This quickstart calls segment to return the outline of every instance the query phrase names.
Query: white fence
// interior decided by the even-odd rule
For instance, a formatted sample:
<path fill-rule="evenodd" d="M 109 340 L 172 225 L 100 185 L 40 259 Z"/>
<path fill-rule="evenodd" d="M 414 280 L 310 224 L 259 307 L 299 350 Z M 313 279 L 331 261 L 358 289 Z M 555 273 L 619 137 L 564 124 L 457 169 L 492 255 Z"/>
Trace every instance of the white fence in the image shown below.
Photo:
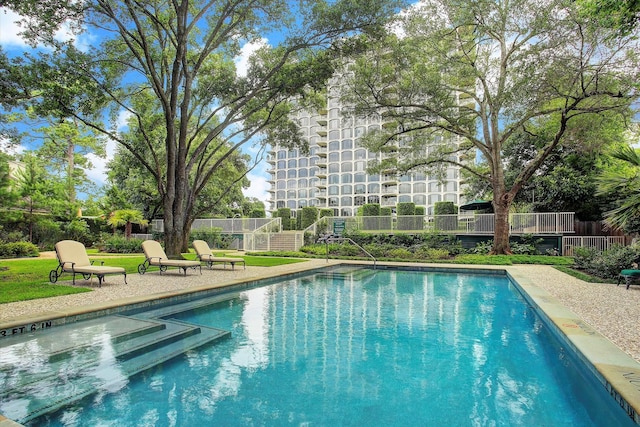
<path fill-rule="evenodd" d="M 593 247 L 601 251 L 609 250 L 613 245 L 625 245 L 625 236 L 563 236 L 562 241 L 562 255 L 567 256 L 574 256 L 574 248 L 579 247 Z"/>
<path fill-rule="evenodd" d="M 386 232 L 435 232 L 453 234 L 494 234 L 495 214 L 458 214 L 460 215 L 392 216 L 325 217 L 305 231 L 314 232 L 319 229 L 322 233 L 332 233 L 336 221 L 341 222 L 346 230 Z M 553 235 L 574 233 L 574 219 L 575 215 L 572 211 L 561 213 L 514 213 L 509 215 L 510 233 L 515 235 L 522 234 L 548 234 Z"/>
<path fill-rule="evenodd" d="M 240 234 L 253 232 L 276 220 L 273 218 L 230 218 L 226 219 L 196 219 L 192 225 L 191 231 L 216 228 L 221 230 L 221 233 L 226 234 Z M 156 219 L 151 222 L 152 231 L 157 232 L 164 232 L 164 221 L 161 219 Z"/>

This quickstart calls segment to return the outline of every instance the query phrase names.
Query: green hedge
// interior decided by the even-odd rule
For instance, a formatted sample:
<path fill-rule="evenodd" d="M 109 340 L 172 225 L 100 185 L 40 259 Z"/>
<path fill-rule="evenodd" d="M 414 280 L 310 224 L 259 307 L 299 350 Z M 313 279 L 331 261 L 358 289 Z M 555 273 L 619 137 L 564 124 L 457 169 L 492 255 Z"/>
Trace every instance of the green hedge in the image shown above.
<path fill-rule="evenodd" d="M 33 257 L 37 257 L 39 254 L 38 247 L 32 243 L 23 241 L 19 242 L 0 243 L 0 257 L 5 258 Z"/>

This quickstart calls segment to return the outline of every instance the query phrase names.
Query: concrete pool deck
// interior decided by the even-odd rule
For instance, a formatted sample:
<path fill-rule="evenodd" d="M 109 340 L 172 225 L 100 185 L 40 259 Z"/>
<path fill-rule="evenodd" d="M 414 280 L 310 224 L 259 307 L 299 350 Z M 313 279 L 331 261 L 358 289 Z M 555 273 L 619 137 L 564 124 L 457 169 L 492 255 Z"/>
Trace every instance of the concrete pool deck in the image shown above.
<path fill-rule="evenodd" d="M 597 378 L 610 389 L 611 393 L 640 425 L 640 291 L 640 287 L 632 286 L 628 291 L 623 285 L 586 283 L 548 266 L 533 265 L 493 266 L 388 263 L 383 265 L 447 268 L 457 269 L 502 270 L 514 279 L 527 294 L 531 304 L 547 313 L 556 328 L 568 337 L 573 347 L 579 350 L 592 367 Z M 203 269 L 201 273 L 189 270 L 186 277 L 179 270 L 171 269 L 161 275 L 157 270 L 152 270 L 144 275 L 132 274 L 127 277 L 128 284 L 124 284 L 122 276 L 107 276 L 101 288 L 97 288 L 97 278 L 91 281 L 77 280 L 75 285 L 92 287 L 92 292 L 0 305 L 0 333 L 8 334 L 24 332 L 21 328 L 55 319 L 63 319 L 98 312 L 108 313 L 118 307 L 162 299 L 284 275 L 350 262 L 334 260 L 317 259 L 274 267 L 221 268 Z M 13 422 L 0 416 L 0 427 L 16 426 Z"/>

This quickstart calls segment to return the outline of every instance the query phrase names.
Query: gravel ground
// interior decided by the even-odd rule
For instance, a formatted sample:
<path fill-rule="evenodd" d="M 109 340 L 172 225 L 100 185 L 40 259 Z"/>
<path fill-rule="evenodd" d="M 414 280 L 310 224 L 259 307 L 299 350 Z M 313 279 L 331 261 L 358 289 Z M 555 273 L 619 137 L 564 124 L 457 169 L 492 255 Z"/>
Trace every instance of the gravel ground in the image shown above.
<path fill-rule="evenodd" d="M 96 278 L 91 281 L 77 280 L 77 286 L 90 286 L 93 292 L 49 298 L 39 300 L 0 304 L 0 324 L 37 317 L 43 313 L 112 302 L 120 302 L 124 304 L 127 299 L 161 294 L 206 286 L 221 286 L 235 282 L 258 279 L 299 270 L 305 268 L 327 266 L 326 260 L 310 260 L 302 263 L 273 267 L 238 267 L 234 270 L 215 267 L 211 270 L 203 268 L 202 275 L 189 269 L 186 277 L 176 269 L 171 269 L 161 275 L 157 270 L 148 272 L 144 275 L 130 274 L 127 278 L 128 284 L 124 284 L 123 275 L 108 276 L 100 289 Z M 640 363 L 640 287 L 632 286 L 628 291 L 623 285 L 586 283 L 547 266 L 529 266 L 522 265 L 505 267 L 509 271 L 517 272 L 529 278 L 533 284 L 547 291 L 591 326 Z"/>

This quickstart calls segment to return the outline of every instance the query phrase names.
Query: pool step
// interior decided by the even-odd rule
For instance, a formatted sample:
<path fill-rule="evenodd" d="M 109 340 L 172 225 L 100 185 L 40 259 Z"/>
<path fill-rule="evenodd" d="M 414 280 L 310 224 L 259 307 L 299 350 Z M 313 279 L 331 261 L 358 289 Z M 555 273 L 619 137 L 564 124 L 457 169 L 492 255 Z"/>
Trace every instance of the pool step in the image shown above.
<path fill-rule="evenodd" d="M 130 376 L 180 355 L 189 350 L 215 341 L 230 335 L 228 331 L 176 321 L 153 319 L 141 319 L 123 316 L 108 316 L 97 322 L 91 321 L 67 325 L 53 329 L 46 335 L 41 333 L 23 337 L 0 349 L 0 413 L 18 422 L 25 422 L 45 413 L 58 409 L 72 401 L 76 401 L 94 393 L 103 393 L 118 390 L 126 385 Z M 94 332 L 94 338 L 87 342 L 90 331 Z"/>
<path fill-rule="evenodd" d="M 332 280 L 341 280 L 354 279 L 360 281 L 362 281 L 376 274 L 376 270 L 368 268 L 356 267 L 351 267 L 345 266 L 343 267 L 339 267 L 325 272 L 317 273 L 315 277 Z"/>

